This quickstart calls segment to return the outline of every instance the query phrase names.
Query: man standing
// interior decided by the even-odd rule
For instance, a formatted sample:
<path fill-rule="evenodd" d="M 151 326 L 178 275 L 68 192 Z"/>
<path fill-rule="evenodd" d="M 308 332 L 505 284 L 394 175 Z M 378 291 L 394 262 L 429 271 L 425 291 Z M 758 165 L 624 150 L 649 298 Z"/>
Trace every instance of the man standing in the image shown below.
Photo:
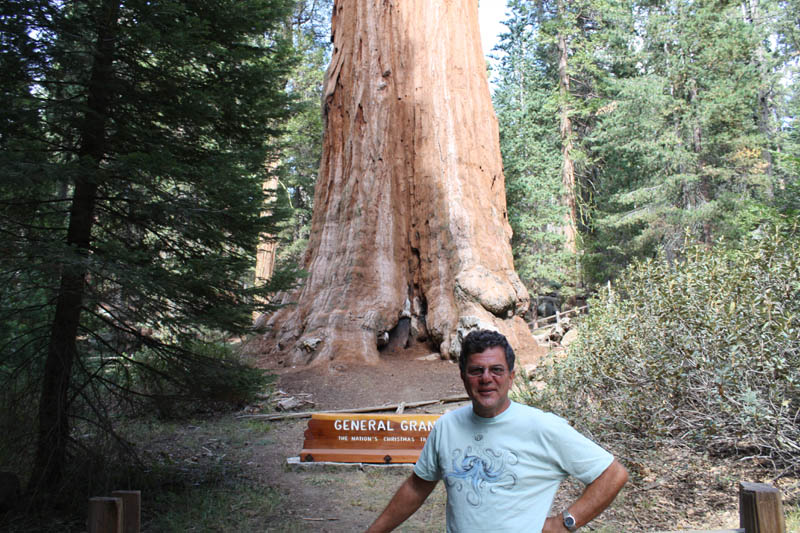
<path fill-rule="evenodd" d="M 398 490 L 386 508 L 367 531 L 373 533 L 391 531 L 415 512 L 434 488 L 439 479 L 444 479 L 447 492 L 447 531 L 460 533 L 481 531 L 563 533 L 576 530 L 596 517 L 611 503 L 628 479 L 627 471 L 612 455 L 576 431 L 561 417 L 510 401 L 508 394 L 514 379 L 514 352 L 504 336 L 496 332 L 483 330 L 470 333 L 463 342 L 459 363 L 461 377 L 472 404 L 446 414 L 438 420 L 428 438 L 413 472 Z M 570 474 L 586 484 L 584 492 L 574 503 L 554 517 L 547 517 L 559 484 Z"/>

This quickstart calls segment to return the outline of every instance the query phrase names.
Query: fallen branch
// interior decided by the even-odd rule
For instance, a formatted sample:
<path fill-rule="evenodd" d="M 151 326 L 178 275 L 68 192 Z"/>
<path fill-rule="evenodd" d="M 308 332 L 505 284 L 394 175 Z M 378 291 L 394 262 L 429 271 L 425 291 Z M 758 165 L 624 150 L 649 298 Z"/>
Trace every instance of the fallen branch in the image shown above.
<path fill-rule="evenodd" d="M 251 419 L 255 418 L 270 421 L 277 420 L 301 418 L 310 418 L 313 414 L 330 413 L 364 413 L 396 410 L 402 405 L 406 409 L 441 403 L 441 404 L 450 403 L 468 400 L 468 395 L 460 395 L 434 400 L 428 400 L 408 403 L 402 402 L 394 404 L 388 404 L 380 406 L 349 409 L 314 411 L 291 413 L 258 414 L 248 415 L 240 415 L 235 418 L 242 419 Z"/>

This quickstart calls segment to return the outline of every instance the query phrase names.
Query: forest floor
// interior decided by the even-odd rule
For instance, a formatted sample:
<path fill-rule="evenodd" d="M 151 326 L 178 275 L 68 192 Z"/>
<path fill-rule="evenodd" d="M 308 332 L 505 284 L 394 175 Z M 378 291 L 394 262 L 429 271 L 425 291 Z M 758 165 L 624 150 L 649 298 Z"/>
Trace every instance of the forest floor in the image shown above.
<path fill-rule="evenodd" d="M 299 454 L 308 419 L 266 420 L 242 416 L 274 412 L 276 395 L 236 413 L 215 413 L 187 420 L 166 422 L 147 417 L 126 422 L 123 432 L 140 452 L 144 466 L 142 493 L 142 531 L 156 533 L 175 531 L 264 532 L 361 532 L 376 517 L 411 470 L 411 466 L 329 466 L 318 464 L 290 465 L 286 460 Z M 631 480 L 612 506 L 586 529 L 600 533 L 664 531 L 683 529 L 718 529 L 738 527 L 737 488 L 738 481 L 770 482 L 782 488 L 789 521 L 787 532 L 800 532 L 800 484 L 797 479 L 770 480 L 769 472 L 751 461 L 701 455 L 679 446 L 652 449 L 648 460 L 633 461 L 611 446 L 631 473 Z M 403 354 L 385 355 L 376 366 L 338 364 L 332 368 L 297 369 L 273 366 L 277 376 L 276 393 L 310 401 L 309 410 L 347 409 L 451 397 L 463 392 L 456 364 L 439 360 L 419 360 L 425 350 L 410 350 Z M 397 531 L 414 532 L 440 532 L 444 530 L 446 495 L 440 483 L 424 505 Z M 23 522 L 2 524 L 10 531 L 85 531 L 85 524 L 74 518 L 68 522 L 55 520 L 47 527 L 33 530 Z M 554 509 L 559 509 L 578 496 L 581 486 L 568 482 L 561 486 Z M 441 413 L 464 403 L 446 403 L 409 410 L 405 413 Z"/>

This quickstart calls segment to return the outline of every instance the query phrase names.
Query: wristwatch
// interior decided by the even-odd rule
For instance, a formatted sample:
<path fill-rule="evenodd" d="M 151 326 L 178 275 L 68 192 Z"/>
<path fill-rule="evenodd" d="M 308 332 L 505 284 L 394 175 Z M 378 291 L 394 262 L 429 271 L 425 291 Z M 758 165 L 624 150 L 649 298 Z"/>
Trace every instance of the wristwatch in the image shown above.
<path fill-rule="evenodd" d="M 570 514 L 568 510 L 565 509 L 562 513 L 563 521 L 564 526 L 568 531 L 573 532 L 577 531 L 578 529 L 575 518 Z"/>

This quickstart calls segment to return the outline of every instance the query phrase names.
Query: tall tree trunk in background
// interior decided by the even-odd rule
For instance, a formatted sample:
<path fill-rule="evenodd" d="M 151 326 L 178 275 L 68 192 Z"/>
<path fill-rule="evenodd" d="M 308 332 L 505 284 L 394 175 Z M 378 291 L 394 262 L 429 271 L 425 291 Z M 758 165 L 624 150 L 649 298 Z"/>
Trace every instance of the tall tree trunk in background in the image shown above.
<path fill-rule="evenodd" d="M 539 351 L 520 315 L 528 308 L 528 295 L 513 268 L 497 122 L 492 106 L 480 43 L 476 0 L 435 1 L 336 0 L 332 25 L 334 49 L 324 88 L 323 103 L 326 120 L 323 157 L 315 197 L 310 241 L 304 264 L 309 273 L 302 290 L 288 298 L 297 303 L 270 316 L 261 350 L 290 353 L 293 365 L 345 359 L 377 362 L 379 344 L 406 325 L 417 340 L 427 340 L 445 356 L 456 356 L 463 333 L 475 326 L 496 328 L 507 335 L 523 360 L 534 360 Z"/>
<path fill-rule="evenodd" d="M 570 115 L 571 111 L 569 100 L 570 83 L 568 69 L 568 51 L 565 34 L 563 28 L 558 35 L 559 60 L 558 64 L 560 101 L 560 131 L 562 142 L 562 204 L 566 209 L 563 231 L 565 238 L 565 251 L 574 255 L 577 251 L 576 237 L 577 227 L 577 211 L 575 191 L 575 179 L 574 166 L 572 158 L 572 127 Z M 562 27 L 566 21 L 566 12 L 564 0 L 559 0 L 558 9 Z"/>
<path fill-rule="evenodd" d="M 764 36 L 767 32 L 763 31 L 764 21 L 764 13 L 762 12 L 760 0 L 744 0 L 743 9 L 745 21 L 752 26 L 754 33 L 760 38 L 755 53 L 755 59 L 759 74 L 758 101 L 758 127 L 760 132 L 768 142 L 768 146 L 772 145 L 779 152 L 780 146 L 774 141 L 778 138 L 777 129 L 775 94 L 771 82 L 769 59 Z M 774 164 L 772 150 L 766 149 L 761 152 L 766 165 L 765 172 L 768 178 L 767 185 L 767 195 L 770 199 L 774 197 L 773 177 L 774 173 L 773 168 Z"/>
<path fill-rule="evenodd" d="M 698 182 L 690 187 L 691 191 L 690 204 L 691 208 L 697 209 L 704 204 L 708 203 L 712 198 L 711 185 L 711 178 L 708 174 L 703 155 L 702 128 L 699 117 L 694 117 L 691 124 L 692 132 L 692 149 L 697 156 L 696 171 L 699 176 Z M 704 243 L 708 246 L 713 245 L 713 232 L 711 223 L 705 216 L 702 221 L 701 238 Z M 697 106 L 698 95 L 697 80 L 691 79 L 688 82 L 689 89 L 688 94 L 688 102 L 691 107 Z"/>
<path fill-rule="evenodd" d="M 68 396 L 72 367 L 77 355 L 77 338 L 88 269 L 85 263 L 88 258 L 98 185 L 98 166 L 105 156 L 107 140 L 105 131 L 107 114 L 111 99 L 112 66 L 119 4 L 118 0 L 106 0 L 99 10 L 96 44 L 88 90 L 87 109 L 80 131 L 81 146 L 78 153 L 84 171 L 76 176 L 67 232 L 67 245 L 77 253 L 74 261 L 67 260 L 63 265 L 42 381 L 39 409 L 38 442 L 29 488 L 36 490 L 54 490 L 61 479 L 66 461 L 66 448 L 69 437 Z"/>
<path fill-rule="evenodd" d="M 277 249 L 277 241 L 275 235 L 265 234 L 261 234 L 257 248 L 257 252 L 254 282 L 256 286 L 266 283 L 272 276 L 275 264 Z M 278 180 L 276 176 L 271 176 L 268 180 L 264 182 L 262 187 L 264 192 L 268 197 L 272 198 L 277 190 Z M 259 317 L 260 313 L 256 310 L 253 315 L 254 321 Z M 269 216 L 269 212 L 264 212 L 264 216 Z"/>

